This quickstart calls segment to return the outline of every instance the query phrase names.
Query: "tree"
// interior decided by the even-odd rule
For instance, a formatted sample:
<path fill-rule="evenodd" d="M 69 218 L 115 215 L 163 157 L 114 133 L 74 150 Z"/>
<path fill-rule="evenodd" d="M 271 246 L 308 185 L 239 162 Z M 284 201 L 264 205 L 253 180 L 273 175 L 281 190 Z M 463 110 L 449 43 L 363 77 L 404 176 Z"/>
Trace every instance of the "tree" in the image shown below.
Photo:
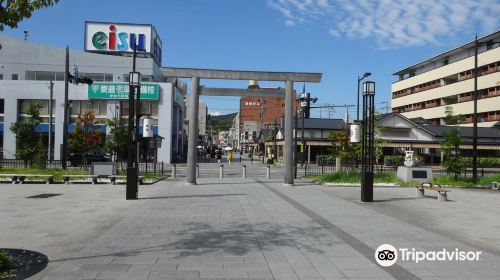
<path fill-rule="evenodd" d="M 107 152 L 111 154 L 113 159 L 116 161 L 127 157 L 127 153 L 128 133 L 127 127 L 121 124 L 117 118 L 107 120 L 107 125 L 109 129 L 109 133 L 106 137 L 106 143 L 104 144 L 104 148 Z"/>
<path fill-rule="evenodd" d="M 16 136 L 16 157 L 24 160 L 26 165 L 29 160 L 32 160 L 42 152 L 43 152 L 43 145 L 44 144 L 40 145 L 41 138 L 39 133 L 35 132 L 35 129 L 38 124 L 40 124 L 41 120 L 39 111 L 42 106 L 40 102 L 30 102 L 28 106 L 27 114 L 29 115 L 29 118 L 24 120 L 13 123 L 10 127 L 10 129 Z"/>
<path fill-rule="evenodd" d="M 102 131 L 98 130 L 95 121 L 95 115 L 89 111 L 83 115 L 78 118 L 73 131 L 69 135 L 69 144 L 74 151 L 83 153 L 88 151 L 98 146 L 102 146 L 103 142 L 103 135 Z"/>
<path fill-rule="evenodd" d="M 361 147 L 360 143 L 348 143 L 349 139 L 346 135 L 346 130 L 340 130 L 342 131 L 335 132 L 328 135 L 328 139 L 332 142 L 332 146 L 329 149 L 331 156 L 340 158 L 343 163 L 352 165 L 360 154 L 360 147 Z"/>
<path fill-rule="evenodd" d="M 17 28 L 18 23 L 26 18 L 30 18 L 33 11 L 50 6 L 52 6 L 60 0 L 0 0 L 0 31 L 3 31 L 5 26 L 12 28 Z"/>
<path fill-rule="evenodd" d="M 455 126 L 443 135 L 444 140 L 441 144 L 441 148 L 443 152 L 443 161 L 442 165 L 446 167 L 447 171 L 454 174 L 455 180 L 457 180 L 460 174 L 464 171 L 466 166 L 464 160 L 460 156 L 460 150 L 459 145 L 463 140 L 459 132 L 459 128 Z M 456 124 L 465 118 L 461 115 L 454 115 L 452 106 L 446 106 L 445 110 L 446 118 L 447 123 L 452 124 Z"/>

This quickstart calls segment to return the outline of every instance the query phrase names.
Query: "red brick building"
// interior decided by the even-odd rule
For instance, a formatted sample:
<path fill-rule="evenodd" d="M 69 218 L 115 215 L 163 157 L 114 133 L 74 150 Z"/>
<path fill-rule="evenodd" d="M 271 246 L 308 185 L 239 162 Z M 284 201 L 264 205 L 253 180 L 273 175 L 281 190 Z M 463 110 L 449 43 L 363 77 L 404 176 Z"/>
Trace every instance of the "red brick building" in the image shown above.
<path fill-rule="evenodd" d="M 240 99 L 240 123 L 243 124 L 246 122 L 250 121 L 267 124 L 268 123 L 280 122 L 282 116 L 285 112 L 285 97 L 244 97 Z M 299 99 L 295 98 L 293 104 L 294 112 L 296 112 L 300 105 Z"/>

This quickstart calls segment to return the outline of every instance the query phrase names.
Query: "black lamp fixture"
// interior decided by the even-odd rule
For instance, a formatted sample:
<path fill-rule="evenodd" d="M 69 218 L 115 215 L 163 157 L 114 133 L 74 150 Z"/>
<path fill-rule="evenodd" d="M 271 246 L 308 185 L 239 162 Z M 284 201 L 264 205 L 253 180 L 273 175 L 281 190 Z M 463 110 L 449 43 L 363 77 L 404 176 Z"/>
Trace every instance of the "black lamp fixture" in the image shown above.
<path fill-rule="evenodd" d="M 141 75 L 141 73 L 139 72 L 134 71 L 129 73 L 129 86 L 135 88 L 136 88 L 140 87 Z"/>
<path fill-rule="evenodd" d="M 356 121 L 359 121 L 359 108 L 360 90 L 360 82 L 365 78 L 371 76 L 371 73 L 369 72 L 365 72 L 362 77 L 359 77 L 358 75 L 357 84 L 357 116 Z"/>

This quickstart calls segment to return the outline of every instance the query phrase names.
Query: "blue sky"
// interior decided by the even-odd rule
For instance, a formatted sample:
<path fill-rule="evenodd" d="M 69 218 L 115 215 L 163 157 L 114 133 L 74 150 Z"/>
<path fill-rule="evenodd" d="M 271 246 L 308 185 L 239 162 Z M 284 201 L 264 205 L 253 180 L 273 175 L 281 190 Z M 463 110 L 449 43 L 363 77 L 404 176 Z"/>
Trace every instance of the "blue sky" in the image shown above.
<path fill-rule="evenodd" d="M 357 76 L 367 71 L 374 73 L 369 79 L 377 83 L 376 102 L 390 101 L 390 87 L 395 78 L 392 73 L 473 39 L 476 33 L 480 36 L 499 30 L 500 23 L 500 0 L 459 1 L 455 0 L 381 0 L 377 1 L 353 0 L 210 0 L 128 1 L 62 0 L 56 6 L 35 12 L 31 18 L 20 23 L 18 29 L 12 30 L 7 29 L 3 32 L 22 39 L 24 30 L 29 30 L 29 41 L 62 47 L 69 45 L 71 49 L 83 50 L 84 24 L 86 20 L 115 22 L 148 23 L 155 25 L 163 41 L 163 66 L 226 69 L 282 71 L 323 72 L 323 81 L 319 84 L 306 84 L 306 90 L 319 98 L 319 104 L 356 104 Z M 202 97 L 212 113 L 228 113 L 238 111 L 238 98 Z M 248 83 L 241 81 L 204 81 L 206 86 L 233 87 L 243 87 Z M 329 113 L 331 117 L 343 117 L 345 112 L 342 108 Z M 302 90 L 302 83 L 295 85 L 295 89 Z M 312 116 L 319 116 L 321 112 L 315 111 Z M 322 117 L 328 116 L 327 111 L 322 111 Z M 387 105 L 377 104 L 380 109 Z M 263 85 L 281 85 L 273 83 Z"/>

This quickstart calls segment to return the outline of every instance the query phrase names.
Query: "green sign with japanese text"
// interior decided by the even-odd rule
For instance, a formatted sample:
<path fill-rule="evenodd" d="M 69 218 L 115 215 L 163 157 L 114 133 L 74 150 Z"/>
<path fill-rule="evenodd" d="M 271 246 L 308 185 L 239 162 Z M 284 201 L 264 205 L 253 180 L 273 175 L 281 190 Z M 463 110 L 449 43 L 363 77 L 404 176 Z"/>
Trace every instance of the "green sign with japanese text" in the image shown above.
<path fill-rule="evenodd" d="M 94 83 L 88 86 L 88 99 L 129 99 L 129 84 L 107 83 Z M 159 100 L 159 84 L 142 84 L 140 88 L 141 92 L 140 96 L 141 100 Z"/>

